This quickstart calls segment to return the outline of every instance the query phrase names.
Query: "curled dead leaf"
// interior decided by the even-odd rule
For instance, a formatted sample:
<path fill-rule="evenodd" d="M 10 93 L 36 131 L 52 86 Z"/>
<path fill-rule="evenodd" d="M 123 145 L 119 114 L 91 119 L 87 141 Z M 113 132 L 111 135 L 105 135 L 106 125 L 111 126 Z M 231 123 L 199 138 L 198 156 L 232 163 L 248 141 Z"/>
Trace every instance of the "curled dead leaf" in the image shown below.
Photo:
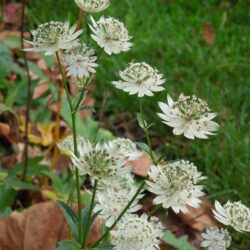
<path fill-rule="evenodd" d="M 205 22 L 203 26 L 202 37 L 207 47 L 209 47 L 213 44 L 215 35 L 214 34 L 212 26 L 209 22 Z"/>

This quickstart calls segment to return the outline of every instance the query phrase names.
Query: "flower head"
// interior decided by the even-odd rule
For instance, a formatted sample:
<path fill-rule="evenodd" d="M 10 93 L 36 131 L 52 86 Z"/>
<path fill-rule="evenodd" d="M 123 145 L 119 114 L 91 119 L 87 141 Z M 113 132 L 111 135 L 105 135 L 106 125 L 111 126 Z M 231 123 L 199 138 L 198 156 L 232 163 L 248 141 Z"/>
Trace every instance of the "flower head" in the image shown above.
<path fill-rule="evenodd" d="M 201 244 L 202 247 L 205 247 L 209 249 L 207 250 L 226 250 L 230 245 L 231 241 L 231 237 L 229 233 L 226 229 L 214 227 L 210 227 L 212 228 L 208 228 L 205 233 L 202 233 L 202 237 L 204 238 L 203 242 Z"/>
<path fill-rule="evenodd" d="M 195 95 L 191 96 L 185 96 L 181 94 L 175 103 L 169 95 L 167 104 L 160 102 L 159 105 L 163 113 L 157 113 L 163 119 L 163 123 L 167 124 L 169 126 L 174 128 L 173 133 L 176 135 L 184 134 L 184 136 L 190 139 L 199 138 L 204 139 L 208 138 L 207 135 L 211 135 L 220 127 L 217 123 L 211 120 L 216 116 L 216 113 L 211 113 L 209 108 L 206 102 L 196 97 Z"/>
<path fill-rule="evenodd" d="M 96 22 L 91 16 L 92 25 L 89 25 L 93 33 L 91 36 L 106 53 L 110 55 L 114 53 L 115 54 L 116 54 L 130 50 L 132 43 L 128 42 L 128 41 L 133 37 L 129 36 L 128 32 L 123 23 L 112 17 L 104 18 L 106 17 L 101 17 L 99 21 Z"/>
<path fill-rule="evenodd" d="M 122 157 L 127 157 L 128 162 L 129 161 L 133 161 L 139 159 L 143 154 L 143 152 L 137 149 L 137 147 L 135 143 L 129 139 L 125 138 L 118 138 L 111 141 L 111 145 L 117 147 L 118 149 L 118 155 L 120 155 Z"/>
<path fill-rule="evenodd" d="M 236 230 L 240 232 L 250 232 L 250 209 L 240 202 L 232 202 L 228 201 L 223 207 L 217 200 L 215 203 L 215 208 L 213 211 L 215 218 L 220 222 L 225 225 L 229 225 L 233 227 Z"/>
<path fill-rule="evenodd" d="M 79 8 L 85 11 L 86 12 L 91 13 L 95 13 L 100 12 L 104 10 L 109 6 L 110 2 L 110 0 L 75 0 L 75 1 Z"/>
<path fill-rule="evenodd" d="M 122 182 L 121 185 L 116 185 L 108 186 L 104 189 L 100 190 L 97 191 L 96 197 L 96 201 L 97 205 L 95 206 L 95 210 L 96 212 L 101 210 L 101 212 L 99 216 L 105 220 L 106 222 L 106 226 L 110 227 L 116 220 L 128 203 L 132 198 L 135 194 L 137 190 L 137 186 L 133 183 L 127 183 L 125 186 Z M 126 212 L 127 213 L 133 213 L 141 209 L 142 206 L 138 204 L 139 200 L 143 197 L 142 193 L 137 196 L 137 197 Z"/>
<path fill-rule="evenodd" d="M 38 52 L 41 51 L 45 52 L 45 55 L 51 55 L 58 51 L 60 49 L 69 49 L 76 44 L 75 41 L 78 36 L 82 34 L 82 30 L 76 31 L 76 25 L 75 25 L 70 28 L 69 23 L 67 22 L 65 23 L 56 21 L 52 21 L 47 23 L 39 25 L 37 29 L 32 31 L 31 32 L 33 36 L 33 40 L 32 42 L 28 41 L 26 41 L 34 47 L 25 49 L 25 51 L 34 51 Z"/>
<path fill-rule="evenodd" d="M 132 214 L 127 214 L 117 225 L 117 229 L 110 232 L 113 240 L 111 240 L 112 245 L 114 245 L 114 250 L 126 250 L 130 249 L 137 250 L 152 250 L 159 249 L 160 240 L 163 235 L 163 227 L 156 217 L 151 217 L 149 220 L 148 215 L 144 214 L 140 217 L 136 215 Z"/>
<path fill-rule="evenodd" d="M 75 46 L 70 49 L 66 50 L 65 51 L 63 55 L 62 61 L 65 67 L 67 67 L 67 71 L 68 71 L 67 75 L 70 76 L 78 76 L 79 78 L 88 77 L 90 73 L 95 73 L 95 67 L 99 66 L 93 62 L 95 62 L 97 58 L 93 49 L 89 48 L 85 43 L 77 43 Z"/>
<path fill-rule="evenodd" d="M 132 61 L 124 71 L 120 71 L 119 74 L 122 80 L 117 81 L 113 81 L 112 84 L 119 89 L 121 89 L 126 92 L 127 92 L 131 95 L 136 94 L 139 96 L 137 97 L 143 97 L 145 95 L 149 96 L 153 96 L 153 92 L 157 92 L 165 89 L 161 86 L 165 81 L 162 74 L 161 75 L 157 69 L 152 67 L 146 63 L 145 62 L 137 63 L 133 63 Z"/>
<path fill-rule="evenodd" d="M 172 207 L 175 213 L 179 213 L 180 211 L 184 213 L 188 212 L 187 205 L 194 207 L 198 207 L 201 201 L 197 198 L 205 194 L 201 191 L 203 187 L 197 184 L 202 180 L 206 178 L 202 176 L 202 173 L 198 172 L 196 166 L 191 163 L 187 161 L 181 160 L 173 162 L 162 165 L 156 166 L 152 165 L 148 173 L 149 176 L 152 181 L 147 181 L 149 191 L 157 195 L 157 196 L 154 200 L 154 204 L 162 204 L 163 207 L 166 208 Z"/>

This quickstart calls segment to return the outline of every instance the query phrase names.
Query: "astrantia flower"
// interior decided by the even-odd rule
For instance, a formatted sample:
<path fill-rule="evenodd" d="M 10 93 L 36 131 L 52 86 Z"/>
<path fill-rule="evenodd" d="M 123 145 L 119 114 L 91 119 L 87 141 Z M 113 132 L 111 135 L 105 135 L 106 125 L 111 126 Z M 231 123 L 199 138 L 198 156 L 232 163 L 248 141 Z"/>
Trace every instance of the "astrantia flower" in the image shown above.
<path fill-rule="evenodd" d="M 119 177 L 130 173 L 132 169 L 128 167 L 124 167 L 127 159 L 118 156 L 118 149 L 112 145 L 104 143 L 98 143 L 98 144 L 83 148 L 79 145 L 79 157 L 74 156 L 72 159 L 74 165 L 79 168 L 81 172 L 85 172 L 94 178 L 100 181 L 100 183 L 108 183 L 112 186 L 112 183 L 116 182 Z"/>
<path fill-rule="evenodd" d="M 104 18 L 106 17 L 101 17 L 99 21 L 96 22 L 91 16 L 92 25 L 89 25 L 93 33 L 91 36 L 98 44 L 100 47 L 104 49 L 106 53 L 110 55 L 114 53 L 115 54 L 116 54 L 130 50 L 132 43 L 128 42 L 128 41 L 133 37 L 129 36 L 128 32 L 123 23 L 112 17 Z"/>
<path fill-rule="evenodd" d="M 202 233 L 202 237 L 204 238 L 203 242 L 201 244 L 202 247 L 205 247 L 209 249 L 207 250 L 226 250 L 230 245 L 231 241 L 231 237 L 229 233 L 226 229 L 214 227 L 210 227 L 212 228 L 208 228 L 205 233 Z"/>
<path fill-rule="evenodd" d="M 122 157 L 127 157 L 127 160 L 130 161 L 138 160 L 143 154 L 143 152 L 137 149 L 137 147 L 135 143 L 129 139 L 125 138 L 118 138 L 116 139 L 111 141 L 111 145 L 112 145 L 118 148 L 118 155 L 120 155 Z"/>
<path fill-rule="evenodd" d="M 110 227 L 115 221 L 121 213 L 128 203 L 136 193 L 137 189 L 136 185 L 131 183 L 124 186 L 123 184 L 120 186 L 117 185 L 113 186 L 108 186 L 106 189 L 102 190 L 98 190 L 96 196 L 96 201 L 97 205 L 95 206 L 95 210 L 96 212 L 101 210 L 101 212 L 99 216 L 105 220 L 106 222 L 106 226 Z M 144 196 L 141 194 L 137 196 L 137 197 L 129 208 L 126 213 L 133 213 L 139 210 L 142 206 L 138 204 L 139 200 Z"/>
<path fill-rule="evenodd" d="M 229 225 L 233 227 L 236 230 L 240 232 L 250 232 L 250 209 L 240 202 L 232 202 L 228 201 L 223 207 L 217 200 L 215 203 L 215 208 L 213 211 L 215 218 L 220 222 L 225 225 Z"/>
<path fill-rule="evenodd" d="M 132 61 L 124 71 L 120 71 L 119 74 L 122 80 L 118 81 L 113 81 L 112 84 L 119 89 L 121 89 L 126 92 L 127 92 L 131 95 L 136 94 L 140 97 L 142 97 L 145 95 L 149 96 L 153 96 L 153 92 L 157 92 L 165 89 L 161 86 L 165 81 L 162 74 L 161 75 L 157 69 L 152 67 L 146 63 L 145 62 L 137 63 L 133 63 Z"/>
<path fill-rule="evenodd" d="M 37 29 L 32 31 L 31 32 L 33 36 L 33 40 L 32 42 L 28 41 L 26 41 L 34 47 L 25 49 L 25 51 L 34 51 L 38 52 L 41 51 L 45 52 L 45 55 L 51 55 L 58 51 L 60 49 L 69 49 L 76 44 L 75 43 L 76 38 L 80 36 L 82 32 L 82 30 L 76 31 L 76 25 L 75 25 L 70 28 L 69 24 L 67 21 L 66 23 L 60 22 L 51 21 L 51 22 L 39 25 Z"/>
<path fill-rule="evenodd" d="M 70 76 L 78 76 L 79 78 L 88 77 L 90 73 L 95 73 L 95 67 L 99 66 L 93 62 L 95 62 L 97 58 L 93 49 L 89 48 L 85 43 L 79 43 L 70 49 L 65 51 L 63 55 L 62 61 L 65 67 L 67 67 L 67 71 L 68 71 L 67 75 Z"/>
<path fill-rule="evenodd" d="M 174 128 L 173 133 L 176 135 L 184 134 L 184 136 L 190 139 L 199 138 L 204 139 L 208 138 L 207 135 L 212 135 L 220 126 L 212 120 L 216 115 L 216 113 L 211 113 L 209 108 L 206 102 L 200 99 L 195 96 L 185 96 L 181 94 L 175 103 L 169 95 L 167 104 L 160 102 L 159 105 L 163 113 L 157 113 L 163 119 L 163 123 L 167 124 L 169 126 Z"/>
<path fill-rule="evenodd" d="M 100 12 L 104 10 L 109 6 L 110 2 L 110 0 L 75 0 L 75 1 L 79 8 L 85 11 L 86 12 L 91 13 L 95 13 Z"/>
<path fill-rule="evenodd" d="M 163 235 L 163 227 L 156 217 L 151 217 L 149 220 L 148 215 L 144 214 L 140 217 L 136 215 L 132 214 L 127 214 L 129 215 L 124 216 L 122 220 L 117 224 L 116 230 L 111 231 L 112 240 L 111 241 L 112 245 L 114 245 L 114 250 L 154 250 L 159 249 L 160 240 Z"/>
<path fill-rule="evenodd" d="M 149 176 L 152 181 L 147 181 L 149 191 L 157 195 L 157 196 L 154 200 L 154 204 L 161 204 L 166 209 L 171 207 L 175 213 L 179 213 L 180 211 L 184 213 L 188 212 L 187 205 L 194 207 L 198 207 L 201 202 L 201 200 L 197 198 L 205 194 L 201 191 L 203 187 L 201 185 L 197 185 L 200 181 L 206 178 L 202 176 L 202 173 L 197 171 L 197 167 L 188 161 L 180 160 L 174 162 L 168 163 L 164 165 L 160 165 L 156 166 L 152 165 L 148 173 Z"/>

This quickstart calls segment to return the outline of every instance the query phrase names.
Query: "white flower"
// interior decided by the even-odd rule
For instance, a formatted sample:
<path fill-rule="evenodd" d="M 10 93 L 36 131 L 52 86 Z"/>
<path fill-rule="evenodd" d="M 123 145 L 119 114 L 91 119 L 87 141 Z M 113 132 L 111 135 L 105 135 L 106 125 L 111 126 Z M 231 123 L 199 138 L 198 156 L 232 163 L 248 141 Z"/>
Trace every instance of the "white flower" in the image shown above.
<path fill-rule="evenodd" d="M 124 71 L 120 71 L 119 74 L 122 80 L 117 81 L 113 81 L 112 84 L 119 89 L 121 89 L 126 92 L 127 92 L 131 95 L 136 94 L 139 96 L 137 97 L 143 97 L 145 95 L 149 96 L 153 96 L 153 92 L 157 92 L 165 89 L 161 86 L 165 81 L 162 74 L 161 75 L 157 69 L 152 67 L 146 63 L 144 62 L 138 63 L 131 62 Z"/>
<path fill-rule="evenodd" d="M 124 167 L 127 159 L 119 157 L 118 153 L 118 149 L 112 145 L 104 143 L 98 143 L 89 147 L 89 143 L 88 141 L 84 144 L 78 146 L 79 156 L 73 155 L 72 160 L 74 165 L 79 168 L 81 173 L 87 173 L 95 179 L 99 180 L 100 184 L 103 183 L 107 183 L 110 185 L 119 181 L 119 178 L 127 175 L 131 173 L 131 167 Z"/>
<path fill-rule="evenodd" d="M 213 227 L 206 229 L 206 233 L 202 233 L 202 237 L 204 238 L 203 242 L 201 244 L 202 247 L 205 247 L 209 249 L 207 250 L 226 250 L 230 245 L 231 241 L 231 237 L 229 233 L 226 229 L 214 227 Z"/>
<path fill-rule="evenodd" d="M 160 240 L 163 235 L 163 227 L 156 217 L 151 217 L 149 220 L 148 215 L 144 214 L 140 217 L 136 215 L 132 214 L 127 214 L 117 225 L 116 230 L 111 231 L 112 240 L 111 241 L 112 245 L 114 245 L 114 250 L 154 250 L 159 249 Z"/>
<path fill-rule="evenodd" d="M 67 71 L 68 71 L 67 75 L 70 76 L 78 76 L 79 78 L 88 77 L 90 73 L 94 73 L 96 72 L 94 68 L 98 66 L 96 63 L 93 63 L 98 59 L 97 58 L 93 49 L 89 48 L 85 43 L 79 43 L 70 49 L 65 51 L 63 55 L 62 61 L 65 67 L 67 67 Z"/>
<path fill-rule="evenodd" d="M 194 207 L 198 207 L 201 202 L 201 200 L 197 198 L 205 194 L 201 191 L 203 187 L 201 185 L 197 185 L 200 181 L 206 178 L 202 176 L 202 173 L 197 171 L 197 167 L 188 161 L 180 160 L 177 161 L 156 166 L 152 165 L 148 173 L 149 176 L 152 181 L 147 181 L 149 191 L 157 195 L 157 196 L 154 200 L 154 204 L 161 204 L 166 209 L 171 207 L 175 213 L 179 213 L 180 211 L 184 213 L 188 212 L 187 205 Z"/>
<path fill-rule="evenodd" d="M 75 0 L 75 1 L 79 8 L 85 11 L 86 12 L 91 13 L 95 13 L 100 12 L 104 10 L 109 6 L 110 2 L 110 0 Z"/>
<path fill-rule="evenodd" d="M 229 225 L 233 227 L 236 230 L 240 232 L 250 232 L 250 209 L 240 202 L 240 201 L 236 202 L 232 202 L 228 201 L 223 207 L 218 201 L 215 201 L 215 208 L 213 211 L 215 218 L 220 222 L 225 225 Z"/>
<path fill-rule="evenodd" d="M 99 21 L 96 22 L 91 16 L 92 25 L 89 25 L 93 33 L 91 36 L 97 43 L 101 48 L 103 48 L 106 53 L 110 55 L 114 53 L 115 54 L 116 54 L 130 50 L 132 43 L 128 42 L 128 41 L 133 37 L 129 36 L 128 32 L 123 23 L 112 17 L 104 18 L 106 17 L 101 17 Z"/>
<path fill-rule="evenodd" d="M 75 43 L 76 38 L 80 36 L 82 32 L 82 30 L 76 31 L 76 25 L 75 25 L 70 28 L 68 22 L 64 23 L 63 22 L 59 22 L 51 21 L 51 22 L 39 25 L 37 29 L 32 31 L 31 32 L 33 36 L 33 42 L 27 41 L 25 41 L 33 46 L 34 47 L 25 49 L 25 51 L 33 51 L 37 52 L 41 51 L 45 52 L 45 55 L 51 55 L 61 49 L 69 49 L 76 44 Z"/>
<path fill-rule="evenodd" d="M 120 155 L 122 157 L 127 157 L 127 160 L 130 161 L 138 160 L 143 154 L 143 152 L 137 149 L 137 147 L 135 143 L 129 139 L 125 138 L 119 138 L 112 140 L 110 144 L 118 148 L 118 155 Z"/>
<path fill-rule="evenodd" d="M 136 187 L 135 183 L 130 183 L 126 185 L 125 186 L 123 182 L 122 185 L 108 186 L 104 189 L 102 190 L 98 190 L 96 196 L 96 201 L 95 212 L 100 211 L 101 209 L 101 213 L 98 215 L 106 221 L 106 226 L 110 227 L 115 221 L 132 198 L 135 194 L 137 190 L 137 185 Z M 144 196 L 142 194 L 143 190 L 137 197 L 129 208 L 126 213 L 133 213 L 141 209 L 142 206 L 138 204 L 139 200 Z"/>
<path fill-rule="evenodd" d="M 219 125 L 212 120 L 216 115 L 216 113 L 211 113 L 209 108 L 206 102 L 196 97 L 195 95 L 191 96 L 185 96 L 181 94 L 175 103 L 169 95 L 167 104 L 160 102 L 159 105 L 163 113 L 157 113 L 163 119 L 163 123 L 167 124 L 169 126 L 174 128 L 173 133 L 176 135 L 184 134 L 184 136 L 190 139 L 194 139 L 195 137 L 203 139 L 208 139 L 207 135 L 213 135 L 213 132 L 219 128 Z"/>

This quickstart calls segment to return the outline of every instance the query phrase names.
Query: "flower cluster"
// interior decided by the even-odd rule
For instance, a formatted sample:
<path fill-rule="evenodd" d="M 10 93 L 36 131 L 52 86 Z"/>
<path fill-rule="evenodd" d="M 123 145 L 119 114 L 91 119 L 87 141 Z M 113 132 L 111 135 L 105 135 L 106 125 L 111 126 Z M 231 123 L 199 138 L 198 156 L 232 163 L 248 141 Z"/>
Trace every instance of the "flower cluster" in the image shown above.
<path fill-rule="evenodd" d="M 209 108 L 206 102 L 196 97 L 195 95 L 191 96 L 185 96 L 181 94 L 175 103 L 169 95 L 167 104 L 160 102 L 159 105 L 163 113 L 157 114 L 163 119 L 163 123 L 174 128 L 173 133 L 176 135 L 184 134 L 184 136 L 190 139 L 194 139 L 195 137 L 203 139 L 206 139 L 208 135 L 212 135 L 220 126 L 212 120 L 216 115 L 216 113 L 212 113 Z"/>
<path fill-rule="evenodd" d="M 187 161 L 181 160 L 156 166 L 152 165 L 148 173 L 149 178 L 150 176 L 150 181 L 147 181 L 149 191 L 157 195 L 157 196 L 154 200 L 154 204 L 161 204 L 165 208 L 172 208 L 176 214 L 180 212 L 180 211 L 184 213 L 188 212 L 187 205 L 194 207 L 198 207 L 201 201 L 197 198 L 205 194 L 201 191 L 203 187 L 201 185 L 197 185 L 200 181 L 206 178 L 201 173 L 197 171 L 197 167 L 193 164 Z"/>
<path fill-rule="evenodd" d="M 130 214 L 131 215 L 124 216 L 122 221 L 117 224 L 117 229 L 112 231 L 111 232 L 112 240 L 111 242 L 114 246 L 114 250 L 131 250 L 129 249 L 137 250 L 141 250 L 143 249 L 148 250 L 152 250 L 159 249 L 160 238 L 161 239 L 163 235 L 163 227 L 156 217 L 152 217 L 149 219 L 147 215 L 143 214 L 140 218 L 139 216 Z"/>
<path fill-rule="evenodd" d="M 127 42 L 133 37 L 129 36 L 129 35 L 127 30 L 123 23 L 116 19 L 112 17 L 104 18 L 106 17 L 102 17 L 96 22 L 91 16 L 91 22 L 93 22 L 89 25 L 93 33 L 91 36 L 104 51 L 109 55 L 113 54 L 117 54 L 123 52 L 129 51 L 133 43 Z"/>
<path fill-rule="evenodd" d="M 100 217 L 104 219 L 106 226 L 110 227 L 116 220 L 128 203 L 132 198 L 135 194 L 137 190 L 137 186 L 136 186 L 134 181 L 130 181 L 126 183 L 122 182 L 117 185 L 110 186 L 110 185 L 97 191 L 96 198 L 96 203 L 95 212 L 100 211 Z M 142 205 L 138 204 L 139 200 L 143 197 L 142 191 L 136 198 L 129 208 L 125 213 L 133 213 L 141 209 Z"/>
<path fill-rule="evenodd" d="M 90 72 L 91 73 L 96 73 L 95 69 L 98 65 L 94 62 L 98 59 L 97 58 L 93 49 L 89 48 L 85 43 L 80 43 L 80 42 L 76 44 L 76 45 L 69 49 L 64 52 L 62 59 L 64 65 L 67 69 L 68 73 L 67 72 L 67 76 L 76 76 L 80 78 L 86 77 L 85 78 L 89 77 Z"/>
<path fill-rule="evenodd" d="M 33 46 L 34 47 L 25 49 L 25 51 L 45 52 L 45 55 L 51 55 L 61 49 L 70 49 L 76 44 L 75 41 L 81 34 L 83 30 L 76 31 L 76 25 L 75 25 L 70 28 L 68 21 L 67 23 L 59 22 L 52 21 L 47 23 L 39 25 L 37 29 L 32 31 L 31 32 L 33 36 L 33 42 L 27 41 L 25 41 Z"/>
<path fill-rule="evenodd" d="M 232 202 L 228 201 L 223 207 L 217 200 L 215 203 L 215 208 L 213 211 L 215 218 L 220 222 L 225 225 L 229 225 L 233 227 L 236 230 L 240 232 L 250 232 L 250 209 L 240 202 Z"/>
<path fill-rule="evenodd" d="M 205 247 L 209 249 L 207 250 L 225 250 L 230 246 L 231 242 L 231 237 L 229 233 L 226 229 L 214 227 L 210 227 L 212 228 L 208 228 L 205 233 L 202 233 L 203 241 L 201 244 L 202 247 Z"/>
<path fill-rule="evenodd" d="M 131 95 L 136 94 L 139 96 L 137 97 L 142 97 L 146 95 L 148 96 L 152 96 L 153 92 L 157 92 L 165 89 L 161 86 L 165 81 L 162 74 L 161 75 L 157 69 L 152 67 L 146 63 L 145 62 L 139 63 L 137 63 L 131 62 L 124 71 L 120 71 L 119 74 L 122 80 L 118 81 L 113 81 L 112 84 L 119 89 L 121 89 L 126 92 L 127 92 Z"/>
<path fill-rule="evenodd" d="M 75 2 L 79 8 L 86 12 L 90 13 L 94 13 L 103 11 L 104 10 L 109 6 L 110 2 L 110 0 L 75 0 Z"/>

